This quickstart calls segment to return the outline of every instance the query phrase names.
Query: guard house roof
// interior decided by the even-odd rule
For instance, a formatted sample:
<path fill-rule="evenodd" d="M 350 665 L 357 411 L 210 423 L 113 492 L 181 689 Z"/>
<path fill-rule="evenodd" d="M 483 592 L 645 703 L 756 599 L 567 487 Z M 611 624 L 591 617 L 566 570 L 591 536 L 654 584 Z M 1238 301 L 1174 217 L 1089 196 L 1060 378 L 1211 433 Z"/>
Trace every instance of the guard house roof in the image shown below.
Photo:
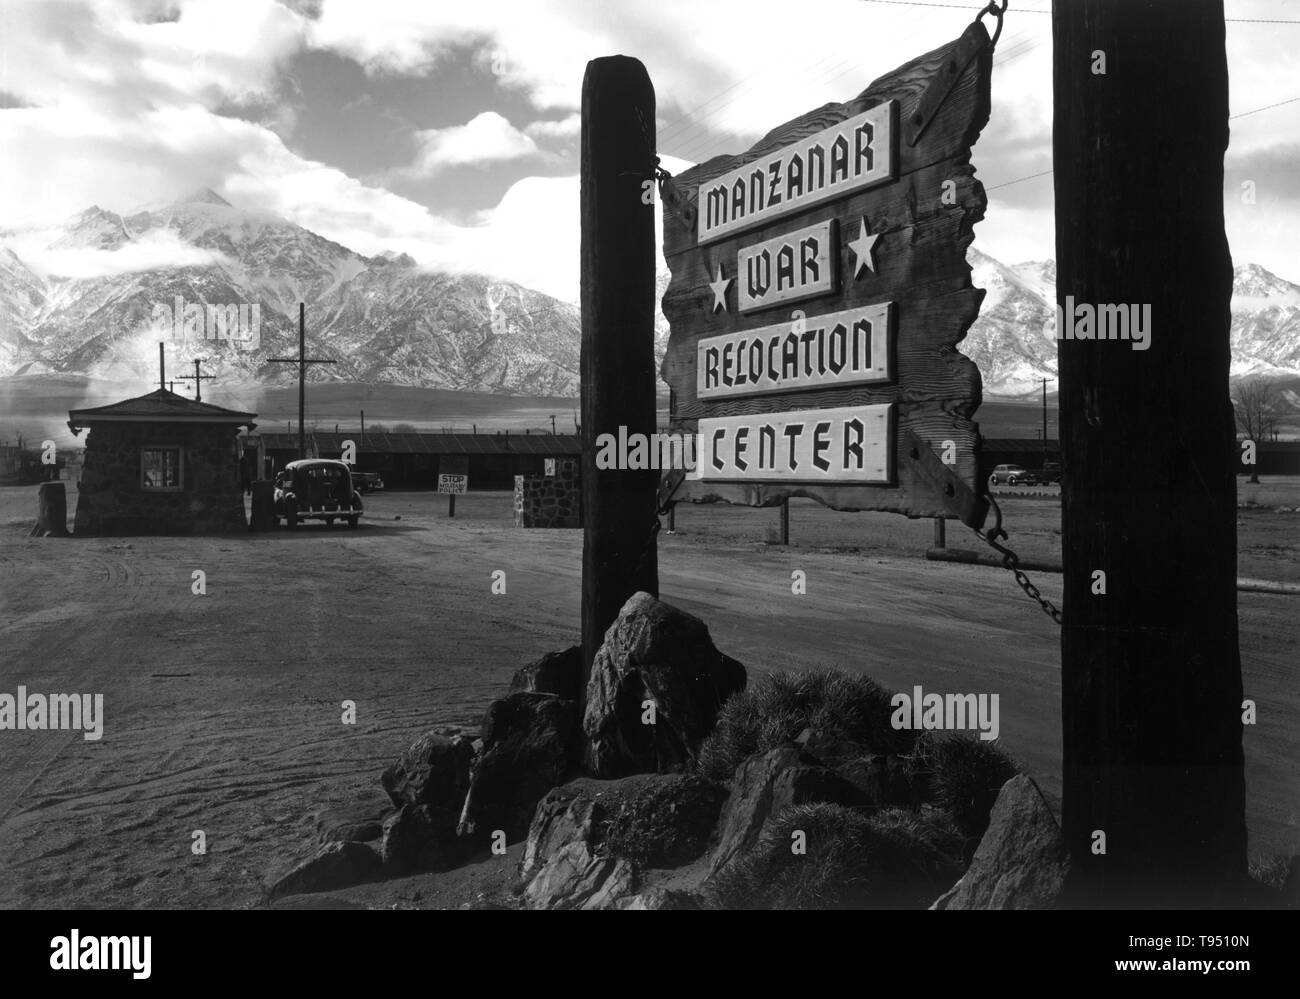
<path fill-rule="evenodd" d="M 581 441 L 574 435 L 479 433 L 475 434 L 405 433 L 367 432 L 363 435 L 355 432 L 315 432 L 306 434 L 309 447 L 314 446 L 316 454 L 341 453 L 343 441 L 352 440 L 361 451 L 369 453 L 449 455 L 534 455 L 544 457 L 575 457 L 581 454 Z M 297 451 L 299 436 L 295 433 L 261 433 L 266 450 Z"/>
<path fill-rule="evenodd" d="M 165 422 L 194 424 L 245 425 L 251 430 L 255 428 L 255 413 L 240 412 L 203 402 L 197 402 L 161 388 L 145 395 L 104 406 L 70 411 L 67 425 L 74 435 L 82 429 L 97 423 L 120 422 Z"/>

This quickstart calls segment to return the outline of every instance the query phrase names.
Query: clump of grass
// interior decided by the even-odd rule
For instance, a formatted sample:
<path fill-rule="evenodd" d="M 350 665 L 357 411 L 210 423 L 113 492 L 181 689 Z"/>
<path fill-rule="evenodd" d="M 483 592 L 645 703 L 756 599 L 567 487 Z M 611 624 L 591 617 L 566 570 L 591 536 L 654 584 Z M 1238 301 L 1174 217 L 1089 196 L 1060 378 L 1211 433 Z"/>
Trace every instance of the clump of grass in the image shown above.
<path fill-rule="evenodd" d="M 728 781 L 744 758 L 788 743 L 807 727 L 838 740 L 855 741 L 870 753 L 901 753 L 915 740 L 912 731 L 895 731 L 890 724 L 892 693 L 867 678 L 832 669 L 798 672 L 781 672 L 764 676 L 727 700 L 720 712 L 715 729 L 701 747 L 698 764 L 702 773 L 715 780 Z"/>
<path fill-rule="evenodd" d="M 706 887 L 708 903 L 719 908 L 767 909 L 925 908 L 961 874 L 961 834 L 942 813 L 921 814 L 893 808 L 870 815 L 844 806 L 826 803 L 811 803 L 786 808 L 775 819 L 756 848 L 735 860 L 712 878 Z M 794 833 L 802 832 L 806 853 L 794 852 Z"/>
<path fill-rule="evenodd" d="M 1248 868 L 1249 877 L 1259 884 L 1279 892 L 1283 890 L 1290 867 L 1290 860 L 1287 856 L 1275 855 L 1255 855 L 1250 858 Z"/>
<path fill-rule="evenodd" d="M 960 831 L 968 840 L 966 852 L 968 858 L 988 827 L 990 811 L 1002 786 L 1020 771 L 1014 760 L 991 742 L 972 737 L 925 730 L 920 736 L 906 758 L 913 784 L 922 801 L 930 802 L 951 815 Z"/>

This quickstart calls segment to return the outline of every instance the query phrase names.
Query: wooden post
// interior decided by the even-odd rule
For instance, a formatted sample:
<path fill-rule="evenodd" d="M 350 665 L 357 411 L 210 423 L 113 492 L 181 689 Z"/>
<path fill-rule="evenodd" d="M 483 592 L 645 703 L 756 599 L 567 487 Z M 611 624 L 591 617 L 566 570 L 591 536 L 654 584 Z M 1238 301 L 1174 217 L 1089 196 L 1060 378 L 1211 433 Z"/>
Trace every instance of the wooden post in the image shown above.
<path fill-rule="evenodd" d="M 934 543 L 933 547 L 937 549 L 942 549 L 946 548 L 946 518 L 938 517 L 934 519 Z"/>
<path fill-rule="evenodd" d="M 780 543 L 784 546 L 789 546 L 789 498 L 787 497 L 782 502 L 780 506 Z"/>
<path fill-rule="evenodd" d="M 1134 349 L 1134 340 L 1059 339 L 1063 519 L 1064 623 L 1062 635 L 1063 828 L 1073 860 L 1066 904 L 1110 907 L 1239 904 L 1246 868 L 1240 667 L 1235 588 L 1236 552 L 1232 409 L 1228 394 L 1230 302 L 1233 275 L 1223 221 L 1223 158 L 1228 139 L 1228 90 L 1223 2 L 1135 4 L 1118 0 L 1059 0 L 1053 7 L 1055 204 L 1059 308 L 1107 303 L 1150 308 L 1146 349 Z"/>
<path fill-rule="evenodd" d="M 449 496 L 448 518 L 455 518 L 455 510 L 456 494 L 452 492 Z"/>
<path fill-rule="evenodd" d="M 651 532 L 656 520 L 658 470 L 597 470 L 596 441 L 602 434 L 653 435 L 656 429 L 656 370 L 653 349 L 655 270 L 655 204 L 644 196 L 643 182 L 654 179 L 655 135 L 655 95 L 645 67 L 633 57 L 615 56 L 589 61 L 583 81 L 581 159 L 581 384 L 582 480 L 584 523 L 582 618 L 583 694 L 593 658 L 622 605 L 638 589 L 658 595 L 657 554 Z"/>
<path fill-rule="evenodd" d="M 68 536 L 66 525 L 67 515 L 65 486 L 63 482 L 47 482 L 40 483 L 38 490 L 38 513 L 37 522 L 30 534 L 35 537 L 43 537 L 47 536 L 64 537 Z"/>

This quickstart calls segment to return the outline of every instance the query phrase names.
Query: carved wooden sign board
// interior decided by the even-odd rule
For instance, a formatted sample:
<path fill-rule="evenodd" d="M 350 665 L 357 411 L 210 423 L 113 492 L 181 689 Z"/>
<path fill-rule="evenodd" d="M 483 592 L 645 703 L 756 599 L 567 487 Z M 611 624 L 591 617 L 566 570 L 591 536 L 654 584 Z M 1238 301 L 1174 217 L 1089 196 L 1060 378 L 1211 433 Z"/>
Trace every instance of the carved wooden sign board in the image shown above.
<path fill-rule="evenodd" d="M 913 517 L 946 516 L 979 527 L 988 509 L 979 470 L 979 431 L 972 417 L 981 402 L 981 374 L 956 348 L 977 315 L 985 292 L 973 287 L 965 254 L 987 205 L 983 187 L 974 177 L 969 153 L 989 115 L 991 59 L 988 34 L 977 21 L 957 40 L 892 71 L 847 104 L 827 105 L 781 126 L 740 156 L 715 158 L 673 178 L 673 196 L 665 197 L 664 254 L 673 278 L 661 303 L 671 331 L 661 375 L 672 389 L 672 429 L 697 434 L 697 465 L 678 488 L 674 499 L 770 506 L 790 496 L 811 496 L 838 510 L 893 510 Z"/>

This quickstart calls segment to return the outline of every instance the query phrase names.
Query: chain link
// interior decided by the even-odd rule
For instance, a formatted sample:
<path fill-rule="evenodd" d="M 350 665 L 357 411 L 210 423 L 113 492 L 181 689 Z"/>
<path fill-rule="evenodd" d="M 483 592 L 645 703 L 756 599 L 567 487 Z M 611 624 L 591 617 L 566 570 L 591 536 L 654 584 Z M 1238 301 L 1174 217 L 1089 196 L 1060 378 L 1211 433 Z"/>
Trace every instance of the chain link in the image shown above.
<path fill-rule="evenodd" d="M 672 499 L 682 484 L 686 480 L 687 474 L 685 470 L 679 470 L 675 481 L 667 492 L 663 494 L 663 498 L 658 501 L 653 524 L 649 529 L 648 537 L 633 569 L 632 579 L 636 579 L 639 575 L 648 556 L 662 528 L 661 517 L 667 513 L 673 504 Z"/>
<path fill-rule="evenodd" d="M 1063 623 L 1062 613 L 1053 603 L 1041 595 L 1038 589 L 1019 566 L 1019 557 L 1013 550 L 999 543 L 999 539 L 1004 540 L 1008 538 L 1007 532 L 1002 528 L 1002 512 L 993 497 L 989 495 L 988 500 L 995 514 L 995 524 L 989 531 L 975 530 L 976 535 L 1001 555 L 1003 567 L 1012 572 L 1016 582 L 1029 597 L 1037 601 L 1043 611 L 1059 625 Z"/>

